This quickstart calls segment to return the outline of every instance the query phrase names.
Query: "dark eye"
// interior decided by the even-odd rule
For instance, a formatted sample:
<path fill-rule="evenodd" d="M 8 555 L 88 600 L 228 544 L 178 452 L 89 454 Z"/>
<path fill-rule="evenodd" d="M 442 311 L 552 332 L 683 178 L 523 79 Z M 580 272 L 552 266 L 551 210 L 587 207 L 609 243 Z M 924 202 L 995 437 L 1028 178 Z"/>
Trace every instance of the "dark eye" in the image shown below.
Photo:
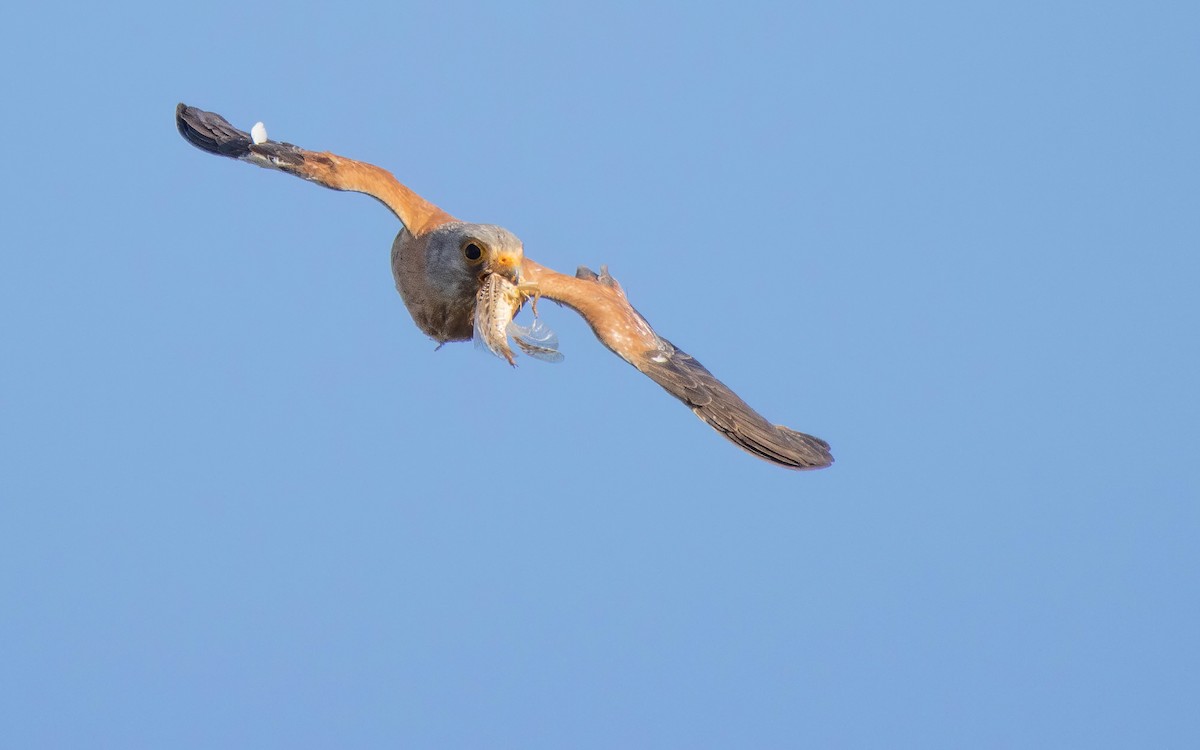
<path fill-rule="evenodd" d="M 469 242 L 462 247 L 462 251 L 464 256 L 468 261 L 474 263 L 479 261 L 483 255 L 483 250 L 480 245 L 479 245 L 474 242 Z"/>

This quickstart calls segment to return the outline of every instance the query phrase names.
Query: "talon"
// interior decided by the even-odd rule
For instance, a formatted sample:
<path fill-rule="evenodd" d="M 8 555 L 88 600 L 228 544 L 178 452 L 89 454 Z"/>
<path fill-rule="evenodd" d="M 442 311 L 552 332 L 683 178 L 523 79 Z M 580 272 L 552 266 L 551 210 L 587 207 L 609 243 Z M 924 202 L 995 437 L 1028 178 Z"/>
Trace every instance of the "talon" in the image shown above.
<path fill-rule="evenodd" d="M 607 265 L 601 265 L 601 272 L 598 278 L 599 282 L 623 294 L 623 291 L 615 278 L 609 273 Z"/>
<path fill-rule="evenodd" d="M 582 265 L 577 268 L 576 274 L 576 278 L 583 280 L 589 280 L 594 281 L 599 278 L 597 274 L 587 267 Z"/>
<path fill-rule="evenodd" d="M 531 311 L 536 318 L 538 316 L 537 307 L 537 303 L 541 296 L 540 289 L 536 283 L 527 282 L 518 285 L 517 289 L 525 298 L 530 300 L 531 307 Z"/>

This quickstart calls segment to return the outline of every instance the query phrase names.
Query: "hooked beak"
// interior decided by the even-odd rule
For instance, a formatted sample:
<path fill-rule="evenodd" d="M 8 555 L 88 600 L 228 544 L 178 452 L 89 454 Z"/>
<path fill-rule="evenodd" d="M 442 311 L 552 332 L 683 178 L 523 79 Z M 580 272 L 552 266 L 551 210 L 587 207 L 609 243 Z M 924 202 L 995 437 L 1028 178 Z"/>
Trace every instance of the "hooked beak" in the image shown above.
<path fill-rule="evenodd" d="M 520 253 L 503 252 L 495 255 L 485 268 L 486 273 L 495 273 L 507 279 L 515 284 L 519 284 L 521 279 L 521 268 L 522 258 Z"/>

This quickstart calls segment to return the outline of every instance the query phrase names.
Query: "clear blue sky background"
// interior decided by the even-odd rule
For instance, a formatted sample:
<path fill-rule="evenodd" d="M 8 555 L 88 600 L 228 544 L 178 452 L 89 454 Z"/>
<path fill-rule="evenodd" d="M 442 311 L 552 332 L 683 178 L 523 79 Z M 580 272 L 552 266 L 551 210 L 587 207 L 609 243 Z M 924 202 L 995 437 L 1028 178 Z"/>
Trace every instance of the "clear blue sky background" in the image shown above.
<path fill-rule="evenodd" d="M 1 28 L 4 242 L 0 304 L 0 746 L 17 748 L 410 747 L 1195 747 L 1200 745 L 1198 303 L 1200 280 L 1200 13 L 1193 3 L 1004 2 L 604 5 L 385 3 L 323 11 L 266 3 L 149 4 L 5 11 Z M 456 216 L 510 227 L 537 260 L 561 269 L 608 263 L 643 314 L 772 419 L 829 439 L 839 462 L 823 473 L 788 473 L 739 452 L 601 346 L 568 310 L 545 308 L 568 359 L 559 366 L 525 360 L 517 371 L 462 344 L 434 352 L 395 295 L 387 261 L 396 221 L 374 201 L 203 154 L 179 139 L 172 118 L 178 100 L 221 113 L 243 128 L 263 119 L 272 137 L 380 163 Z"/>

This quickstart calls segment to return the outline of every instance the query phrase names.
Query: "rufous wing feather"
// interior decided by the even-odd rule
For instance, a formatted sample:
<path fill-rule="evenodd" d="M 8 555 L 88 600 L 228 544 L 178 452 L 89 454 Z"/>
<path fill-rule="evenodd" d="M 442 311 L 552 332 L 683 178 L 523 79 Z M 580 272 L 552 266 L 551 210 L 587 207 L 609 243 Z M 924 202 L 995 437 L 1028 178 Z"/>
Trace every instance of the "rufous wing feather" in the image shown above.
<path fill-rule="evenodd" d="M 525 281 L 536 286 L 538 296 L 554 300 L 574 309 L 582 315 L 601 342 L 685 404 L 700 418 L 739 447 L 765 460 L 791 469 L 814 469 L 829 466 L 833 461 L 829 445 L 819 438 L 768 422 L 695 359 L 655 333 L 651 326 L 630 304 L 619 284 L 603 269 L 599 275 L 581 266 L 574 278 L 555 272 L 526 258 L 523 267 Z"/>
<path fill-rule="evenodd" d="M 313 152 L 288 143 L 269 140 L 256 143 L 250 134 L 233 126 L 221 116 L 179 103 L 176 112 L 176 121 L 179 132 L 189 143 L 209 153 L 233 158 L 267 168 L 276 169 L 336 190 L 364 193 L 377 199 L 390 209 L 415 237 L 455 219 L 401 183 L 388 171 L 376 166 L 326 152 Z"/>

